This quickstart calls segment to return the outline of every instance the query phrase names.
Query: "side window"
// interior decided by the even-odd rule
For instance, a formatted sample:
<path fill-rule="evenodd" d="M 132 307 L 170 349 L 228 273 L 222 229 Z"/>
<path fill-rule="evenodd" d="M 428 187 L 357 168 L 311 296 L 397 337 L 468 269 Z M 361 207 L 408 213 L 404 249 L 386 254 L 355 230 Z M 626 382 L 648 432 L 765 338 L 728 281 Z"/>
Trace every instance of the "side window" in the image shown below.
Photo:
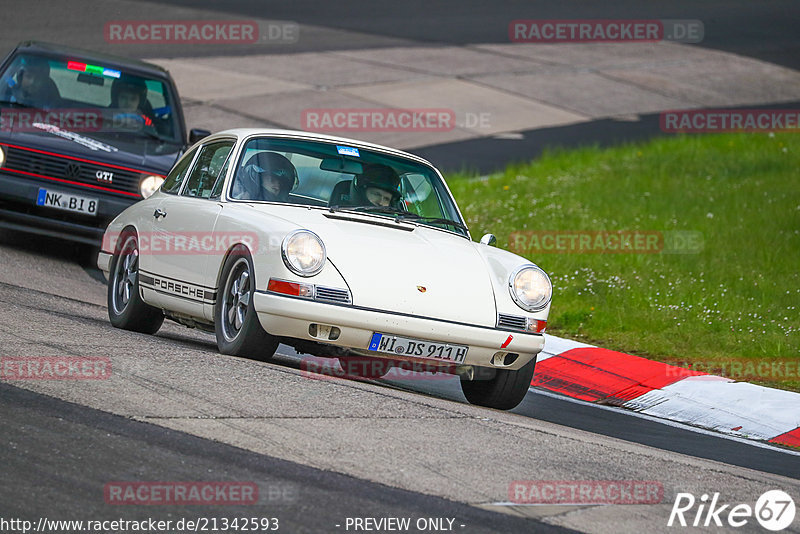
<path fill-rule="evenodd" d="M 182 195 L 204 198 L 210 198 L 212 189 L 223 168 L 233 147 L 233 141 L 222 141 L 203 146 L 187 182 L 187 185 Z"/>
<path fill-rule="evenodd" d="M 232 158 L 228 158 L 225 163 L 212 189 L 211 193 L 210 198 L 215 199 L 219 199 L 222 193 L 226 175 Z"/>
<path fill-rule="evenodd" d="M 175 167 L 170 171 L 161 187 L 161 191 L 168 193 L 175 194 L 179 191 L 190 165 L 194 158 L 197 149 L 195 149 L 181 159 Z"/>

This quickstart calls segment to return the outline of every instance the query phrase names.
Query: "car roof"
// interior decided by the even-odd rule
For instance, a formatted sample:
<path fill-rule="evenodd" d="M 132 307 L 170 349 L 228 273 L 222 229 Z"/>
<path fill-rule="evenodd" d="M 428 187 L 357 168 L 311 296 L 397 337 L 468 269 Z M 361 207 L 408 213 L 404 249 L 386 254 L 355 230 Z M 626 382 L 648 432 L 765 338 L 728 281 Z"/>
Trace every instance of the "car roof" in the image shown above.
<path fill-rule="evenodd" d="M 277 129 L 265 128 L 235 128 L 214 133 L 212 137 L 223 136 L 234 136 L 241 139 L 257 135 L 288 137 L 293 137 L 299 139 L 316 141 L 335 142 L 383 152 L 402 157 L 409 158 L 428 165 L 435 168 L 433 164 L 419 156 L 393 148 L 354 139 L 298 130 Z M 209 138 L 204 138 L 200 143 L 206 142 Z"/>
<path fill-rule="evenodd" d="M 171 78 L 167 70 L 157 65 L 143 61 L 84 49 L 46 42 L 29 40 L 21 42 L 15 47 L 15 52 L 28 53 L 51 54 L 67 58 L 72 58 L 94 63 L 99 63 L 136 70 L 143 74 L 163 78 Z"/>

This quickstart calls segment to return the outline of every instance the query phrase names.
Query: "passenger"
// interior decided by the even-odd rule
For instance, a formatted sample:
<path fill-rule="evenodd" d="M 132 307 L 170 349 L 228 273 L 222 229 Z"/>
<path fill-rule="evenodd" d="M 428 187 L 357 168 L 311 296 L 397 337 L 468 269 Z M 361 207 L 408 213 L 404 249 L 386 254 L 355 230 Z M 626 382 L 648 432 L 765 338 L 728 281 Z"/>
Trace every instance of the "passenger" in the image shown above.
<path fill-rule="evenodd" d="M 261 152 L 250 157 L 246 163 L 239 171 L 234 181 L 232 193 L 233 198 L 244 200 L 255 200 L 287 202 L 289 198 L 289 193 L 296 188 L 299 182 L 296 169 L 292 163 L 284 156 L 273 152 Z"/>
<path fill-rule="evenodd" d="M 400 193 L 400 177 L 390 166 L 382 164 L 370 164 L 365 166 L 362 173 L 353 180 L 352 187 L 352 195 L 357 205 L 371 205 L 384 207 L 388 206 L 399 207 Z"/>

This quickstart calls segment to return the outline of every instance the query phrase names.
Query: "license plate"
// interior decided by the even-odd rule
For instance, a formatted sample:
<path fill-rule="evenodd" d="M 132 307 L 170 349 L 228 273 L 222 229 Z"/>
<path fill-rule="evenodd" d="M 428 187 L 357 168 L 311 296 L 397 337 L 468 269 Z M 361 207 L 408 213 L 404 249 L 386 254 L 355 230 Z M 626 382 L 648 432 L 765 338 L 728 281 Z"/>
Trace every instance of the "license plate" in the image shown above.
<path fill-rule="evenodd" d="M 94 198 L 86 197 L 40 188 L 37 195 L 36 205 L 50 207 L 63 210 L 91 215 L 96 215 L 98 207 L 98 200 Z"/>
<path fill-rule="evenodd" d="M 374 333 L 369 344 L 368 350 L 378 352 L 413 357 L 419 357 L 459 363 L 464 363 L 469 346 L 435 342 L 402 337 L 388 334 Z"/>

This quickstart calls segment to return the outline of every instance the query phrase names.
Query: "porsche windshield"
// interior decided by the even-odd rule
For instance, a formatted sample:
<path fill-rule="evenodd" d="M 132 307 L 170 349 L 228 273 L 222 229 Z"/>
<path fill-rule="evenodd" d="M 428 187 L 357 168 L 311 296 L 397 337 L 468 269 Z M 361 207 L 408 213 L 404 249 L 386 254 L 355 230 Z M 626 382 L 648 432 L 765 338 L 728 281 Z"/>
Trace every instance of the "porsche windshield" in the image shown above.
<path fill-rule="evenodd" d="M 410 159 L 361 148 L 327 142 L 272 138 L 253 138 L 246 143 L 238 160 L 229 193 L 232 200 L 279 202 L 329 208 L 335 211 L 352 211 L 405 220 L 449 230 L 467 236 L 467 230 L 446 187 L 436 171 L 431 167 Z"/>
<path fill-rule="evenodd" d="M 181 143 L 178 121 L 174 111 L 173 95 L 165 81 L 146 77 L 102 65 L 89 64 L 78 58 L 69 60 L 44 55 L 18 54 L 0 75 L 0 106 L 2 110 L 3 131 L 39 131 L 54 127 L 68 131 L 123 136 L 140 136 L 175 143 Z"/>

